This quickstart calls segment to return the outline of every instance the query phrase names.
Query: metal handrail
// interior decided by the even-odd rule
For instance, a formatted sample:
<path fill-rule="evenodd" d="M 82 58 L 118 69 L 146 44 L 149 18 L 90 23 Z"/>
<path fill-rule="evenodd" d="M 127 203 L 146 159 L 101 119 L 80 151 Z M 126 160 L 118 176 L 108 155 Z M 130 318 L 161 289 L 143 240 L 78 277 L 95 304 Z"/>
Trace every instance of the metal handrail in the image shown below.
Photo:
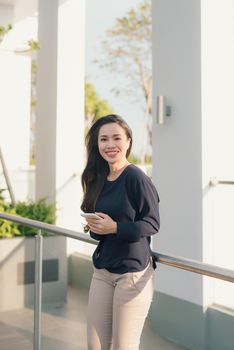
<path fill-rule="evenodd" d="M 212 186 L 216 186 L 220 184 L 223 185 L 234 185 L 234 181 L 232 180 L 220 180 L 215 177 L 214 177 L 212 178 L 211 178 L 209 183 L 211 187 Z"/>
<path fill-rule="evenodd" d="M 183 257 L 179 257 L 166 255 L 161 253 L 157 253 L 153 252 L 153 254 L 158 262 L 173 267 L 199 274 L 234 283 L 234 271 L 230 269 L 224 268 L 218 266 L 205 263 L 190 259 L 187 259 Z"/>
<path fill-rule="evenodd" d="M 204 275 L 223 280 L 234 283 L 234 271 L 229 269 L 213 265 L 182 257 L 177 257 L 156 252 L 152 252 L 157 261 L 157 262 L 192 272 Z M 19 216 L 2 213 L 0 211 L 0 218 L 15 222 L 23 225 L 37 228 L 37 229 L 52 233 L 79 240 L 84 242 L 93 244 L 97 246 L 97 241 L 93 239 L 89 236 L 87 234 L 81 233 L 54 225 L 50 224 L 43 223 L 39 221 L 34 220 L 25 218 Z"/>
<path fill-rule="evenodd" d="M 43 238 L 41 234 L 41 230 L 75 239 L 92 244 L 97 244 L 97 242 L 86 234 L 77 232 L 53 225 L 44 223 L 38 221 L 25 218 L 18 216 L 2 213 L 0 211 L 0 218 L 18 223 L 27 226 L 38 228 L 38 233 L 35 237 L 36 242 L 35 247 L 35 287 L 34 292 L 35 296 L 34 313 L 34 350 L 40 350 L 41 344 L 40 342 L 41 338 L 41 311 L 42 289 L 42 260 Z M 229 269 L 224 268 L 185 258 L 166 255 L 161 253 L 151 252 L 157 261 L 157 262 L 181 269 L 200 274 L 227 281 L 234 283 L 234 271 Z"/>
<path fill-rule="evenodd" d="M 81 233 L 64 228 L 56 226 L 51 224 L 43 223 L 39 221 L 34 220 L 15 215 L 7 214 L 0 212 L 0 218 L 4 219 L 21 224 L 23 225 L 32 227 L 48 232 L 76 239 L 81 240 L 81 241 L 93 244 L 97 244 L 97 241 L 93 239 L 86 234 Z"/>

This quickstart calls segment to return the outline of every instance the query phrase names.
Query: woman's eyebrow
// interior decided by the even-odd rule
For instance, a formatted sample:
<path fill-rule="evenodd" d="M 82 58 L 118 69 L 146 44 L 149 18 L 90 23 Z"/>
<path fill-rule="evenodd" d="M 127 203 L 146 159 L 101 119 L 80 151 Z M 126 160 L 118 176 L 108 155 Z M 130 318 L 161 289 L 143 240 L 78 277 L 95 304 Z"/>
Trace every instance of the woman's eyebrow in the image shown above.
<path fill-rule="evenodd" d="M 110 137 L 113 136 L 111 137 L 121 136 L 121 134 L 118 134 L 108 135 L 103 134 L 98 137 Z"/>

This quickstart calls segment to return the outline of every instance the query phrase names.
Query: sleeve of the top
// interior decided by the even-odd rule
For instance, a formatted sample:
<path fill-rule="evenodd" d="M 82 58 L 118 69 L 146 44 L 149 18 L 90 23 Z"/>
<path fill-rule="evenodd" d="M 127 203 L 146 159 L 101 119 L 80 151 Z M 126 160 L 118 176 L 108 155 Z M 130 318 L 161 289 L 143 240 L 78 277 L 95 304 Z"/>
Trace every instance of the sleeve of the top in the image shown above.
<path fill-rule="evenodd" d="M 90 237 L 98 241 L 102 240 L 103 239 L 103 235 L 100 235 L 95 233 L 91 231 L 89 231 Z"/>
<path fill-rule="evenodd" d="M 145 237 L 150 236 L 158 232 L 160 226 L 159 205 L 159 197 L 156 188 L 148 177 L 139 178 L 129 192 L 129 196 L 131 196 L 132 202 L 134 201 L 136 209 L 136 220 L 133 222 L 117 222 L 117 237 L 122 240 L 133 242 L 139 241 L 141 237 Z"/>

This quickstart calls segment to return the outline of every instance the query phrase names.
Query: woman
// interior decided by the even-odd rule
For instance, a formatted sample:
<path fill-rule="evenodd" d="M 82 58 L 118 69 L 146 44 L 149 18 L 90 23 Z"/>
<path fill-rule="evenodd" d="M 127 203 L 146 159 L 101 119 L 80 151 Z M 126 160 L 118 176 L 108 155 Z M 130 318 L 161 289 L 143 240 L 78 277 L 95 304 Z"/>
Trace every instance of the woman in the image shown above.
<path fill-rule="evenodd" d="M 88 338 L 88 350 L 109 350 L 112 344 L 112 350 L 138 349 L 143 326 L 151 303 L 154 289 L 152 261 L 150 246 L 150 236 L 158 232 L 159 228 L 158 194 L 150 179 L 137 167 L 129 163 L 127 159 L 130 153 L 132 145 L 132 131 L 122 118 L 116 115 L 108 115 L 96 121 L 89 130 L 87 137 L 87 164 L 82 175 L 82 184 L 84 192 L 84 196 L 81 208 L 85 212 L 95 212 L 100 218 L 86 218 L 91 237 L 100 241 L 93 255 L 94 272 L 89 293 L 87 334 Z"/>

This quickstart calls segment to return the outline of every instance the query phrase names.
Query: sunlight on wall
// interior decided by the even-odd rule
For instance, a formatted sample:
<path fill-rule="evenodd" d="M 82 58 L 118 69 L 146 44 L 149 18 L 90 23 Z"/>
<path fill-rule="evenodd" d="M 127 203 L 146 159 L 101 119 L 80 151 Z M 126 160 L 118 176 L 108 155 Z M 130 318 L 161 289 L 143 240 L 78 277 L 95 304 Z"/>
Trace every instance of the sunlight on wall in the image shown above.
<path fill-rule="evenodd" d="M 3 153 L 9 169 L 28 168 L 29 162 L 30 118 L 30 90 L 31 66 L 30 57 L 18 56 L 11 52 L 0 51 L 0 74 L 1 78 L 0 83 L 0 94 L 1 98 L 0 109 L 0 140 Z"/>

